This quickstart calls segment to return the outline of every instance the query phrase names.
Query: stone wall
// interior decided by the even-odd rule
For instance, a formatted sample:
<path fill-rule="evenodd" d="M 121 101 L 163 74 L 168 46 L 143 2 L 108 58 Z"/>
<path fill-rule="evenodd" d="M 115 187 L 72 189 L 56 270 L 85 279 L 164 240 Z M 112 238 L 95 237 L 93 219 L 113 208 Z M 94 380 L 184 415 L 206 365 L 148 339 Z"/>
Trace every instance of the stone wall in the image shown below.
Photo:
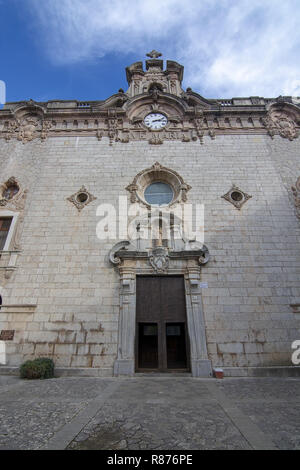
<path fill-rule="evenodd" d="M 202 268 L 201 281 L 209 285 L 202 292 L 208 350 L 213 366 L 260 366 L 291 365 L 291 341 L 300 338 L 300 313 L 290 305 L 300 303 L 300 228 L 289 188 L 300 174 L 300 139 L 290 141 L 277 135 L 272 139 L 266 135 L 220 135 L 214 140 L 204 136 L 204 143 L 168 141 L 161 145 L 150 145 L 146 142 L 115 143 L 110 147 L 107 137 L 99 141 L 94 137 L 49 137 L 45 142 L 33 141 L 24 144 L 18 141 L 0 142 L 0 168 L 1 182 L 14 175 L 28 191 L 21 242 L 21 252 L 18 256 L 16 272 L 7 280 L 1 270 L 0 284 L 3 306 L 0 312 L 0 329 L 16 330 L 14 340 L 6 342 L 8 365 L 19 365 L 23 360 L 38 356 L 52 356 L 57 367 L 87 367 L 100 368 L 103 375 L 111 375 L 117 352 L 119 305 L 119 273 L 109 264 L 108 253 L 117 240 L 100 241 L 96 236 L 96 207 L 104 202 L 118 205 L 118 195 L 129 195 L 125 188 L 138 172 L 150 166 L 156 161 L 178 172 L 192 188 L 188 195 L 189 202 L 205 204 L 205 243 L 210 250 L 211 260 Z M 233 183 L 252 197 L 238 210 L 221 196 L 231 189 Z M 96 199 L 79 211 L 67 198 L 79 190 L 83 184 Z M 24 305 L 21 309 L 9 310 L 5 305 Z"/>

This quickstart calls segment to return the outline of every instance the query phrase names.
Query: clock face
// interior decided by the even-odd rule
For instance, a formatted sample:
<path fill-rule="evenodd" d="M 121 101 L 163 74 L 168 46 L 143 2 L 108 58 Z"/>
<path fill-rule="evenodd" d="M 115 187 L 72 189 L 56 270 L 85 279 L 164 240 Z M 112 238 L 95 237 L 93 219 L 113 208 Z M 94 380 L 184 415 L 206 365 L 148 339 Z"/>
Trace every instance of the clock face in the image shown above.
<path fill-rule="evenodd" d="M 149 128 L 152 130 L 157 130 L 161 129 L 167 125 L 168 121 L 166 117 L 166 116 L 160 113 L 149 113 L 144 119 L 144 124 Z"/>

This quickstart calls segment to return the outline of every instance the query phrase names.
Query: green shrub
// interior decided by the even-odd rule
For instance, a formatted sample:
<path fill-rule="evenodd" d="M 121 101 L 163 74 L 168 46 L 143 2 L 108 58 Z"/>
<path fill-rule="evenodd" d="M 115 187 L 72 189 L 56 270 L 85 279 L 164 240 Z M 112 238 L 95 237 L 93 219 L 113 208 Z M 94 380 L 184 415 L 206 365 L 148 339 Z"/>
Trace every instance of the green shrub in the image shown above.
<path fill-rule="evenodd" d="M 21 378 L 32 379 L 45 379 L 54 377 L 54 364 L 52 359 L 46 358 L 38 358 L 33 360 L 29 360 L 22 364 L 20 368 L 20 374 Z"/>

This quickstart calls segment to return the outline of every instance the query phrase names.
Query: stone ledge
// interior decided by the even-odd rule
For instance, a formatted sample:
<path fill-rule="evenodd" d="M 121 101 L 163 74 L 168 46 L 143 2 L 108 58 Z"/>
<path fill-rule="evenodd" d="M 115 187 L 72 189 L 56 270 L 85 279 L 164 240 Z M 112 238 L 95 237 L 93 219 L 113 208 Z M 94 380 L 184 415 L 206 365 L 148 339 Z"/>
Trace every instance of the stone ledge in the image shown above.
<path fill-rule="evenodd" d="M 111 377 L 113 376 L 111 368 L 65 368 L 55 367 L 54 373 L 55 377 Z M 19 366 L 0 366 L 0 375 L 8 375 L 19 376 Z"/>
<path fill-rule="evenodd" d="M 296 377 L 300 377 L 300 366 L 274 366 L 272 367 L 222 367 L 224 373 L 224 377 Z M 59 368 L 55 368 L 55 377 L 113 377 L 113 373 L 112 368 Z M 8 375 L 19 376 L 19 366 L 0 366 L 0 375 Z M 133 377 L 145 376 L 150 377 L 157 377 L 162 374 L 156 373 L 149 373 L 145 374 L 135 373 Z M 168 373 L 164 373 L 163 377 L 173 377 L 178 374 Z M 185 373 L 184 376 L 192 376 L 188 373 Z"/>
<path fill-rule="evenodd" d="M 14 366 L 8 367 L 10 366 L 0 366 L 0 375 L 8 375 L 19 376 L 19 367 Z"/>
<path fill-rule="evenodd" d="M 300 377 L 300 366 L 272 366 L 268 367 L 222 367 L 224 373 L 224 377 Z"/>
<path fill-rule="evenodd" d="M 55 377 L 112 377 L 113 373 L 112 368 L 73 368 L 75 367 L 65 368 L 55 367 L 54 371 Z"/>
<path fill-rule="evenodd" d="M 0 314 L 7 314 L 22 313 L 20 314 L 26 313 L 30 314 L 34 313 L 37 306 L 37 304 L 2 304 L 0 307 Z"/>

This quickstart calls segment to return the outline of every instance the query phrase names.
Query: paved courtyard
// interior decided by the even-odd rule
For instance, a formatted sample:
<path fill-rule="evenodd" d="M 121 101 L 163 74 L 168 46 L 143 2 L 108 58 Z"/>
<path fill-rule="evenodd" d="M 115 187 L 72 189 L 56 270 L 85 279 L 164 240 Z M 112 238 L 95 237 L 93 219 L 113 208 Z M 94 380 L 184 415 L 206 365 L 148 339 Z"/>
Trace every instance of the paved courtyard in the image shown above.
<path fill-rule="evenodd" d="M 147 377 L 123 378 L 58 378 L 41 381 L 28 381 L 12 376 L 0 376 L 0 449 L 105 449 L 114 450 L 159 449 L 172 450 L 221 449 L 300 449 L 300 378 L 254 378 L 198 379 L 190 377 L 151 376 Z"/>

